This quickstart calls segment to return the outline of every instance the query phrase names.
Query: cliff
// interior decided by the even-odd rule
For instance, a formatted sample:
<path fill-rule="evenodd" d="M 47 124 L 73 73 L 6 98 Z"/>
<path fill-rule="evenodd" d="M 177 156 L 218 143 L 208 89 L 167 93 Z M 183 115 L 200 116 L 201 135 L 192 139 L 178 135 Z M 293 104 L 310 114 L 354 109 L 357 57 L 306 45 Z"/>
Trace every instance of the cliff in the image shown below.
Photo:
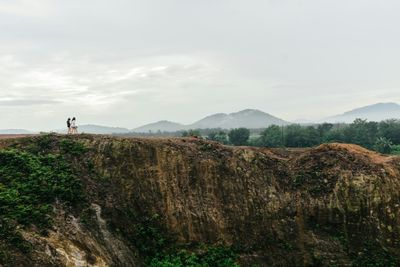
<path fill-rule="evenodd" d="M 10 203 L 10 193 L 25 188 L 26 173 L 37 179 L 51 170 L 58 173 L 34 188 L 36 190 L 51 184 L 53 189 L 45 194 L 52 197 L 34 198 L 41 211 L 22 209 L 24 216 L 20 216 L 11 209 L 0 210 L 0 250 L 0 262 L 5 266 L 178 266 L 160 264 L 170 261 L 187 261 L 191 254 L 197 260 L 220 266 L 239 264 L 243 266 L 367 266 L 398 266 L 400 258 L 400 158 L 380 155 L 354 145 L 340 144 L 328 144 L 309 149 L 289 150 L 223 146 L 217 143 L 191 138 L 161 139 L 119 138 L 85 135 L 71 137 L 48 135 L 35 137 L 2 140 L 0 144 L 0 204 Z M 30 160 L 28 164 L 14 175 L 22 174 L 18 186 L 8 178 L 11 169 L 18 166 L 16 160 Z M 34 214 L 43 214 L 50 217 L 49 222 L 45 224 Z M 44 212 L 41 201 L 52 209 Z M 27 205 L 21 198 L 16 205 Z M 63 184 L 76 178 L 76 183 Z M 78 182 L 81 187 L 70 190 Z M 60 167 L 62 160 L 68 167 Z M 27 193 L 32 197 L 32 188 Z"/>

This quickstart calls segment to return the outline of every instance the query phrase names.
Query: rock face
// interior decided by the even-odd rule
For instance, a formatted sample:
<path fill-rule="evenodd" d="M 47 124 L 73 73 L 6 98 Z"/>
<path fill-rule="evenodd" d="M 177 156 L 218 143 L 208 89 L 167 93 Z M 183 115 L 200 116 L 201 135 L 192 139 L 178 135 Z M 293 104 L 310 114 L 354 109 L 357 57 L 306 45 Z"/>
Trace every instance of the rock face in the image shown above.
<path fill-rule="evenodd" d="M 195 139 L 128 139 L 104 137 L 80 136 L 75 138 L 90 149 L 82 159 L 75 160 L 90 207 L 85 212 L 65 211 L 60 207 L 56 207 L 55 225 L 48 236 L 35 235 L 33 230 L 25 230 L 24 237 L 35 245 L 35 250 L 20 261 L 20 265 L 31 266 L 45 265 L 78 266 L 143 266 L 143 256 L 135 238 L 133 222 L 159 214 L 159 224 L 165 232 L 173 235 L 175 244 L 189 244 L 198 243 L 231 245 L 240 255 L 239 263 L 244 266 L 324 266 L 382 266 L 399 263 L 400 254 L 400 159 L 396 157 L 386 157 L 354 145 L 328 144 L 312 149 L 298 150 L 287 150 L 223 146 L 219 144 Z M 0 147 L 14 146 L 19 140 L 6 140 Z M 54 150 L 61 137 L 55 137 Z"/>

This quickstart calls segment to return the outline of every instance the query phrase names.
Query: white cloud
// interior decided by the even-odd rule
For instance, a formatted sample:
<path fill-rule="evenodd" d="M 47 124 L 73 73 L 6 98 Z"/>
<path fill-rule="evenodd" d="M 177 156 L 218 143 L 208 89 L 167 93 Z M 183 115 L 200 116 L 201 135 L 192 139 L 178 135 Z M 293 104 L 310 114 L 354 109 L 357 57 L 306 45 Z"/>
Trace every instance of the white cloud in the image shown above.
<path fill-rule="evenodd" d="M 12 15 L 24 16 L 35 17 L 41 17 L 47 15 L 51 12 L 52 6 L 52 0 L 2 0 L 0 3 L 0 13 Z"/>

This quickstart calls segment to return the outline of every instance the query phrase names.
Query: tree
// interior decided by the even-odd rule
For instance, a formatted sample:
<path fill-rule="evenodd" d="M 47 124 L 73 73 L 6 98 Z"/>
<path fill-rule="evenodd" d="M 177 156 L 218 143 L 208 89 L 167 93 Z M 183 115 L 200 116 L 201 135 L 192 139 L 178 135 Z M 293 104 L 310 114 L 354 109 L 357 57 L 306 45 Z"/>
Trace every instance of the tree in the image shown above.
<path fill-rule="evenodd" d="M 386 120 L 379 123 L 379 135 L 386 138 L 391 140 L 394 144 L 400 144 L 400 120 L 392 119 L 390 120 Z"/>
<path fill-rule="evenodd" d="M 249 129 L 243 128 L 236 128 L 238 129 L 233 129 L 229 132 L 228 137 L 229 135 L 229 141 L 234 145 L 238 146 L 242 145 L 246 145 L 250 136 L 250 132 Z"/>
<path fill-rule="evenodd" d="M 321 143 L 325 141 L 325 136 L 330 132 L 334 125 L 330 123 L 324 123 L 319 125 L 318 124 L 317 130 L 319 134 L 319 142 Z"/>
<path fill-rule="evenodd" d="M 272 147 L 282 147 L 283 145 L 283 138 L 282 134 L 283 134 L 281 127 L 276 125 L 271 125 L 262 132 L 258 142 L 261 146 Z"/>
<path fill-rule="evenodd" d="M 227 134 L 223 131 L 213 131 L 208 134 L 207 139 L 218 142 L 223 144 L 227 144 L 228 142 Z"/>
<path fill-rule="evenodd" d="M 344 138 L 343 128 L 339 128 L 341 129 L 331 130 L 325 134 L 323 138 L 323 142 L 326 142 L 330 143 L 335 142 L 341 143 L 345 142 L 345 136 Z"/>
<path fill-rule="evenodd" d="M 393 146 L 392 142 L 388 139 L 384 137 L 379 137 L 376 141 L 374 147 L 375 150 L 381 153 L 386 154 L 390 154 L 392 151 L 392 146 Z"/>
<path fill-rule="evenodd" d="M 319 135 L 318 131 L 315 127 L 311 126 L 303 127 L 302 126 L 297 124 L 293 124 L 286 127 L 284 133 L 285 142 L 285 146 L 290 147 L 310 147 L 319 144 Z"/>
<path fill-rule="evenodd" d="M 345 141 L 351 143 L 357 144 L 363 146 L 367 148 L 372 149 L 378 136 L 378 122 L 368 122 L 362 119 L 357 119 L 345 129 L 344 128 L 344 133 Z"/>
<path fill-rule="evenodd" d="M 197 136 L 201 137 L 201 134 L 199 130 L 195 130 L 191 129 L 187 131 L 183 131 L 182 133 L 182 137 L 188 137 Z"/>

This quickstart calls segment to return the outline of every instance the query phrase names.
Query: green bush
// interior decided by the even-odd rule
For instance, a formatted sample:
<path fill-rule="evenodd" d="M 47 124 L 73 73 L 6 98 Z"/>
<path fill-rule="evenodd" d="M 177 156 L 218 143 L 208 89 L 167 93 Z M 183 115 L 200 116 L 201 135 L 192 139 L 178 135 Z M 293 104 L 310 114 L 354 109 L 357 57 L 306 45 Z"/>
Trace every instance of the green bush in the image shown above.
<path fill-rule="evenodd" d="M 27 245 L 16 229 L 21 226 L 24 227 L 32 225 L 36 225 L 41 231 L 47 229 L 51 224 L 52 205 L 56 199 L 63 203 L 70 205 L 83 200 L 80 181 L 73 173 L 71 168 L 61 156 L 51 154 L 45 155 L 34 155 L 30 153 L 16 150 L 0 150 L 0 246 L 8 246 L 23 251 L 27 251 Z"/>
<path fill-rule="evenodd" d="M 79 156 L 87 152 L 88 150 L 86 146 L 82 143 L 72 139 L 67 138 L 69 139 L 62 139 L 59 144 L 60 144 L 60 149 L 63 153 L 68 154 L 74 156 Z"/>
<path fill-rule="evenodd" d="M 161 217 L 156 214 L 150 215 L 138 214 L 134 211 L 129 209 L 122 209 L 117 211 L 117 218 L 126 218 L 117 222 L 128 222 L 128 224 L 116 225 L 111 222 L 110 226 L 112 230 L 124 235 L 138 251 L 143 258 L 145 258 L 146 266 L 155 267 L 203 266 L 204 267 L 235 267 L 240 266 L 235 263 L 237 255 L 232 249 L 221 246 L 193 246 L 176 247 L 176 240 L 173 235 L 163 228 Z"/>
<path fill-rule="evenodd" d="M 151 260 L 149 266 L 152 267 L 236 267 L 240 266 L 236 262 L 237 256 L 235 252 L 228 248 L 220 246 L 218 247 L 207 247 L 200 250 L 196 252 L 190 252 L 184 249 L 182 249 L 174 253 L 170 254 L 159 255 Z"/>

